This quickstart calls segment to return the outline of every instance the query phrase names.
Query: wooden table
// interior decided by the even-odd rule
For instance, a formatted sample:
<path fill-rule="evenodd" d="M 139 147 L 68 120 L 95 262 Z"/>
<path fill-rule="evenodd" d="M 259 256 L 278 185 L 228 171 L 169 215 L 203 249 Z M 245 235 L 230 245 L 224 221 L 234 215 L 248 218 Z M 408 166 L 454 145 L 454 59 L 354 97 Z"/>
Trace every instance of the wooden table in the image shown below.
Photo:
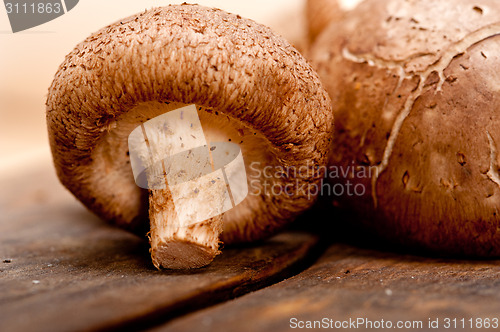
<path fill-rule="evenodd" d="M 297 225 L 298 230 L 290 230 L 261 243 L 226 249 L 209 267 L 192 271 L 157 271 L 150 262 L 147 243 L 144 239 L 107 225 L 91 214 L 59 185 L 50 165 L 42 165 L 39 169 L 2 182 L 0 194 L 0 331 L 60 331 L 121 329 L 128 327 L 166 331 L 286 331 L 295 323 L 328 319 L 333 322 L 361 318 L 373 321 L 421 321 L 425 330 L 429 320 L 439 319 L 442 328 L 445 318 L 500 318 L 500 261 L 468 261 L 427 258 L 370 249 L 336 242 L 324 231 L 315 232 L 309 220 Z"/>

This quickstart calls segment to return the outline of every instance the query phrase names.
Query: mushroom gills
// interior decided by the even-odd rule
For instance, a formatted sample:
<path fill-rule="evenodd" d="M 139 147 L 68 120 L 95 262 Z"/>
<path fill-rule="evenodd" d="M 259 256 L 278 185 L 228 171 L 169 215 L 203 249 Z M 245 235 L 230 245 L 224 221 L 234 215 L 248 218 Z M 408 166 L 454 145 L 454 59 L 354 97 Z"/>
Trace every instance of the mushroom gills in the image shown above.
<path fill-rule="evenodd" d="M 147 145 L 142 145 L 143 162 L 149 163 L 148 183 L 163 182 L 163 185 L 149 187 L 150 252 L 154 266 L 173 269 L 196 268 L 206 266 L 219 254 L 220 236 L 226 221 L 235 223 L 241 213 L 246 213 L 252 205 L 252 198 L 248 197 L 238 206 L 225 214 L 220 210 L 223 205 L 230 203 L 234 205 L 233 196 L 230 195 L 231 202 L 227 202 L 228 197 L 220 194 L 224 192 L 222 185 L 229 187 L 223 179 L 215 179 L 209 183 L 210 189 L 186 183 L 184 188 L 192 192 L 204 191 L 210 193 L 202 203 L 194 204 L 184 204 L 183 218 L 179 218 L 166 175 L 171 168 L 182 169 L 175 160 L 170 164 L 163 159 L 170 152 L 168 147 L 158 143 L 165 134 L 165 129 L 160 126 L 148 126 Z M 138 152 L 128 150 L 127 140 L 134 129 L 145 129 L 144 123 L 161 115 L 183 108 L 188 105 L 179 103 L 154 101 L 139 104 L 117 119 L 96 149 L 96 155 L 105 155 L 103 168 L 111 170 L 122 167 L 122 176 L 133 177 L 130 162 Z M 247 174 L 251 173 L 250 163 L 255 162 L 265 165 L 273 164 L 275 159 L 268 147 L 268 142 L 260 133 L 253 131 L 238 120 L 228 116 L 220 111 L 196 105 L 196 111 L 203 130 L 204 140 L 211 150 L 215 149 L 215 142 L 229 142 L 237 145 L 241 150 Z M 198 211 L 210 211 L 211 217 L 200 221 Z M 149 162 L 145 156 L 153 152 L 153 158 Z M 123 165 L 123 158 L 116 158 L 127 154 L 127 162 Z M 184 146 L 183 137 L 179 137 L 178 144 Z M 220 188 L 213 188 L 214 184 Z M 212 172 L 214 167 L 212 160 Z M 120 161 L 122 165 L 116 165 Z"/>

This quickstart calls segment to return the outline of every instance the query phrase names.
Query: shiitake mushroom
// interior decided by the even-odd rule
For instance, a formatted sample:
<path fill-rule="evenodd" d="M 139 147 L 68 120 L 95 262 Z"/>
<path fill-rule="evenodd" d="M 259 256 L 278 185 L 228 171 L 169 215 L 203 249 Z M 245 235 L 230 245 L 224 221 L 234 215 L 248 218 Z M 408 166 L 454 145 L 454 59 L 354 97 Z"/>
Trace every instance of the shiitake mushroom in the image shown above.
<path fill-rule="evenodd" d="M 321 169 L 327 163 L 333 122 L 330 100 L 313 69 L 291 45 L 266 27 L 244 18 L 216 9 L 184 4 L 152 9 L 116 22 L 91 35 L 66 56 L 49 89 L 47 104 L 47 117 L 49 136 L 55 166 L 60 180 L 86 207 L 107 221 L 129 229 L 140 230 L 148 226 L 148 207 L 151 226 L 151 255 L 156 267 L 177 268 L 200 267 L 210 263 L 219 251 L 220 241 L 231 243 L 260 239 L 270 235 L 313 203 L 314 193 L 304 192 L 300 187 L 318 184 L 324 174 L 313 170 Z M 219 141 L 231 141 L 240 145 L 249 177 L 257 178 L 261 189 L 267 184 L 291 190 L 251 192 L 244 201 L 223 215 L 185 227 L 164 231 L 172 218 L 172 207 L 168 193 L 153 189 L 148 192 L 135 184 L 128 153 L 127 138 L 133 129 L 152 118 L 181 107 L 196 104 L 205 134 Z M 282 177 L 265 177 L 260 169 L 277 166 L 287 169 L 308 168 L 310 172 L 292 172 Z"/>
<path fill-rule="evenodd" d="M 331 97 L 335 116 L 336 140 L 330 162 L 331 166 L 347 168 L 351 165 L 371 168 L 370 176 L 342 180 L 366 186 L 365 195 L 337 197 L 336 201 L 357 215 L 352 221 L 387 240 L 419 250 L 442 254 L 477 256 L 500 256 L 500 179 L 498 151 L 500 147 L 500 75 L 500 2 L 488 0 L 367 0 L 346 15 L 343 21 L 330 24 L 320 35 L 310 50 L 312 62 Z"/>

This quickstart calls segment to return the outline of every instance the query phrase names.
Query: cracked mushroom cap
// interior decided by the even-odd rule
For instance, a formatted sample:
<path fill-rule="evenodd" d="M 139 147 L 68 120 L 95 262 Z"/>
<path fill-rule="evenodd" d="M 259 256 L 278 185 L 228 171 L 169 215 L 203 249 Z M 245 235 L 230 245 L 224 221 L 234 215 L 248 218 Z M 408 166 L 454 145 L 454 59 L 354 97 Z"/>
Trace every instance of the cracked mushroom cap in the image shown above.
<path fill-rule="evenodd" d="M 207 141 L 231 141 L 241 147 L 249 181 L 249 194 L 243 202 L 224 214 L 222 226 L 212 226 L 214 233 L 210 240 L 209 256 L 217 252 L 219 227 L 223 227 L 222 240 L 228 243 L 258 239 L 267 236 L 313 203 L 314 196 L 303 187 L 317 184 L 323 174 L 314 170 L 326 164 L 329 151 L 333 120 L 329 98 L 312 68 L 295 49 L 269 29 L 250 20 L 218 10 L 194 5 L 173 5 L 146 11 L 112 24 L 93 34 L 75 48 L 61 65 L 49 90 L 47 105 L 47 122 L 54 163 L 60 180 L 82 203 L 99 216 L 119 226 L 139 230 L 147 228 L 148 192 L 135 184 L 130 163 L 127 139 L 133 129 L 156 116 L 187 105 L 195 104 Z M 310 172 L 297 173 L 291 172 L 284 177 L 267 176 L 263 168 L 307 168 Z M 155 191 L 150 210 L 163 210 L 169 195 Z M 288 185 L 291 192 L 269 190 L 270 185 L 281 187 Z M 206 236 L 201 229 L 196 237 Z M 186 249 L 176 246 L 171 252 Z M 205 264 L 193 262 L 196 267 Z"/>
<path fill-rule="evenodd" d="M 345 20 L 330 27 L 318 40 L 311 51 L 312 61 L 333 101 L 337 136 L 330 164 L 339 167 L 357 165 L 369 170 L 350 181 L 365 185 L 366 193 L 360 197 L 345 197 L 340 200 L 344 206 L 360 212 L 360 221 L 371 230 L 394 242 L 439 253 L 479 256 L 500 256 L 500 186 L 498 150 L 500 145 L 500 101 L 498 69 L 500 65 L 500 2 L 483 0 L 422 0 L 410 1 L 388 0 L 368 0 L 352 11 Z"/>

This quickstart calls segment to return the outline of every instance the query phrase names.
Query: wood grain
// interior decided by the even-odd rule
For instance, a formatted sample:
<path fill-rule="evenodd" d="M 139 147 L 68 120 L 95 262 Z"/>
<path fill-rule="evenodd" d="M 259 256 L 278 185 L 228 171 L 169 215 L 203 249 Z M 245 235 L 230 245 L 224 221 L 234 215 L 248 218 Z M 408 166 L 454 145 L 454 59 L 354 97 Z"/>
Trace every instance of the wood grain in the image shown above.
<path fill-rule="evenodd" d="M 319 261 L 302 273 L 262 290 L 199 312 L 182 317 L 155 329 L 155 331 L 190 331 L 194 330 L 213 331 L 290 331 L 290 319 L 294 317 L 300 320 L 320 320 L 326 318 L 342 321 L 362 317 L 373 321 L 382 319 L 396 322 L 400 320 L 423 321 L 423 328 L 419 331 L 428 330 L 428 320 L 439 318 L 442 331 L 445 318 L 500 318 L 500 261 L 468 261 L 425 258 L 371 250 L 340 244 L 331 246 Z"/>
<path fill-rule="evenodd" d="M 67 192 L 59 185 L 51 167 L 47 165 L 36 171 L 9 179 L 3 179 L 0 199 L 0 331 L 60 331 L 118 329 L 125 327 L 143 328 L 178 315 L 237 296 L 282 279 L 307 257 L 317 245 L 317 237 L 306 233 L 296 232 L 285 233 L 253 246 L 225 249 L 208 268 L 189 271 L 156 271 L 151 262 L 146 241 L 124 231 L 110 227 L 87 211 Z"/>

